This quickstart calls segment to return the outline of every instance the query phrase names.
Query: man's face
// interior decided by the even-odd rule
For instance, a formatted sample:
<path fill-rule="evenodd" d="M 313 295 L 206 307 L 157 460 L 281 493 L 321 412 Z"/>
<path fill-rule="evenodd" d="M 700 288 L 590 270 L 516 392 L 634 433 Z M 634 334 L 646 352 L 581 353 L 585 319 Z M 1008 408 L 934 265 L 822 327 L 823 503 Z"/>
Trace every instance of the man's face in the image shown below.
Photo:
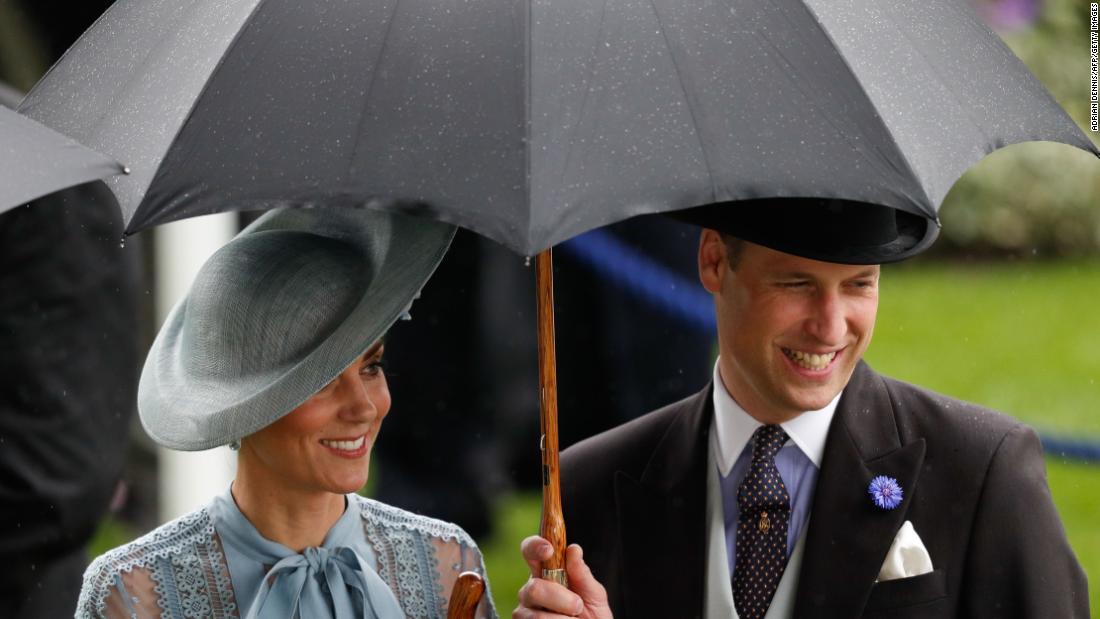
<path fill-rule="evenodd" d="M 735 270 L 731 269 L 726 258 L 727 249 L 718 232 L 704 229 L 699 252 L 700 277 L 705 287 L 715 298 L 721 359 L 719 370 L 724 384 L 739 404 L 756 419 L 766 423 L 780 423 L 805 412 L 825 407 L 844 387 L 871 340 L 877 309 L 880 266 L 845 265 L 805 259 L 744 241 Z"/>

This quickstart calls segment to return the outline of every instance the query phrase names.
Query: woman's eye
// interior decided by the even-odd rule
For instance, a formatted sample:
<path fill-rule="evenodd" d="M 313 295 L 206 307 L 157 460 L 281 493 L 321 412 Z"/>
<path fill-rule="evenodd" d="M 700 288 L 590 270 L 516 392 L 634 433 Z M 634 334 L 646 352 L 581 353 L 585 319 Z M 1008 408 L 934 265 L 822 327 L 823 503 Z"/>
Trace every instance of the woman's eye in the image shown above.
<path fill-rule="evenodd" d="M 362 366 L 360 373 L 361 376 L 373 377 L 381 375 L 383 372 L 386 364 L 380 359 L 376 359 Z"/>

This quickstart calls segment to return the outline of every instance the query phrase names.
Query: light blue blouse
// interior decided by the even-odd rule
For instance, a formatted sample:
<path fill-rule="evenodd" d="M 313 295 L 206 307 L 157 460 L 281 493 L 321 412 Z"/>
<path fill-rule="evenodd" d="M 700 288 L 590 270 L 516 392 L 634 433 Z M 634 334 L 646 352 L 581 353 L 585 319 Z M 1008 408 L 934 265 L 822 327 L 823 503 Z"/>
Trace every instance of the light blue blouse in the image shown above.
<path fill-rule="evenodd" d="M 483 560 L 473 540 L 456 525 L 425 517 L 356 495 L 347 495 L 345 512 L 328 532 L 322 545 L 299 554 L 262 537 L 242 514 L 228 492 L 202 508 L 163 525 L 136 540 L 96 558 L 85 573 L 76 618 L 181 619 L 187 618 L 236 619 L 249 616 L 303 617 L 445 619 L 449 596 L 461 572 L 472 571 L 485 575 Z M 480 619 L 492 619 L 497 616 L 488 590 L 475 614 Z"/>
<path fill-rule="evenodd" d="M 210 512 L 214 527 L 220 539 L 240 611 L 244 616 L 292 616 L 296 609 L 301 616 L 360 617 L 397 618 L 404 617 L 394 595 L 377 574 L 377 558 L 363 536 L 362 517 L 355 503 L 345 498 L 345 511 L 328 532 L 321 546 L 298 553 L 283 545 L 263 537 L 239 509 L 228 489 L 211 503 Z"/>

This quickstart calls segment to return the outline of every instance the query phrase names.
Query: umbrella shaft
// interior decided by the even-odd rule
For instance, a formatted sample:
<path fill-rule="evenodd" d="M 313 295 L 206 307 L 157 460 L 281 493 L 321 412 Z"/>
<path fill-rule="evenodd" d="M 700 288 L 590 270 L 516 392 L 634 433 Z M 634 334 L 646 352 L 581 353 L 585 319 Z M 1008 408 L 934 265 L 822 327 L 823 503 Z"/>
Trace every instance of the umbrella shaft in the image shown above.
<path fill-rule="evenodd" d="M 540 379 L 540 412 L 543 495 L 543 508 L 539 534 L 550 541 L 554 549 L 554 556 L 543 563 L 543 570 L 563 570 L 566 541 L 564 519 L 562 515 L 559 475 L 558 448 L 557 397 L 552 258 L 550 248 L 538 253 L 536 260 L 536 277 L 538 320 L 538 340 Z"/>

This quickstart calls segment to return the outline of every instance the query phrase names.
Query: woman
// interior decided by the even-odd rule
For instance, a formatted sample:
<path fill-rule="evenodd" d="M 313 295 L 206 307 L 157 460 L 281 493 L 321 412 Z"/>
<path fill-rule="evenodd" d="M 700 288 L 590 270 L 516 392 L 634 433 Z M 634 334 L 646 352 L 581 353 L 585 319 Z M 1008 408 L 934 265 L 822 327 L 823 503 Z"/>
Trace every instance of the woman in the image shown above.
<path fill-rule="evenodd" d="M 382 366 L 384 332 L 406 311 L 443 256 L 454 230 L 449 226 L 374 210 L 282 210 L 265 215 L 215 254 L 202 268 L 185 299 L 172 311 L 153 344 L 142 373 L 137 404 L 144 428 L 156 442 L 174 449 L 199 450 L 227 445 L 238 451 L 237 472 L 230 489 L 206 506 L 98 558 L 87 570 L 76 616 L 91 617 L 443 617 L 456 576 L 465 570 L 485 571 L 475 543 L 458 526 L 416 515 L 355 495 L 367 481 L 370 452 L 391 402 Z M 478 617 L 496 616 L 487 594 L 478 609 Z"/>

